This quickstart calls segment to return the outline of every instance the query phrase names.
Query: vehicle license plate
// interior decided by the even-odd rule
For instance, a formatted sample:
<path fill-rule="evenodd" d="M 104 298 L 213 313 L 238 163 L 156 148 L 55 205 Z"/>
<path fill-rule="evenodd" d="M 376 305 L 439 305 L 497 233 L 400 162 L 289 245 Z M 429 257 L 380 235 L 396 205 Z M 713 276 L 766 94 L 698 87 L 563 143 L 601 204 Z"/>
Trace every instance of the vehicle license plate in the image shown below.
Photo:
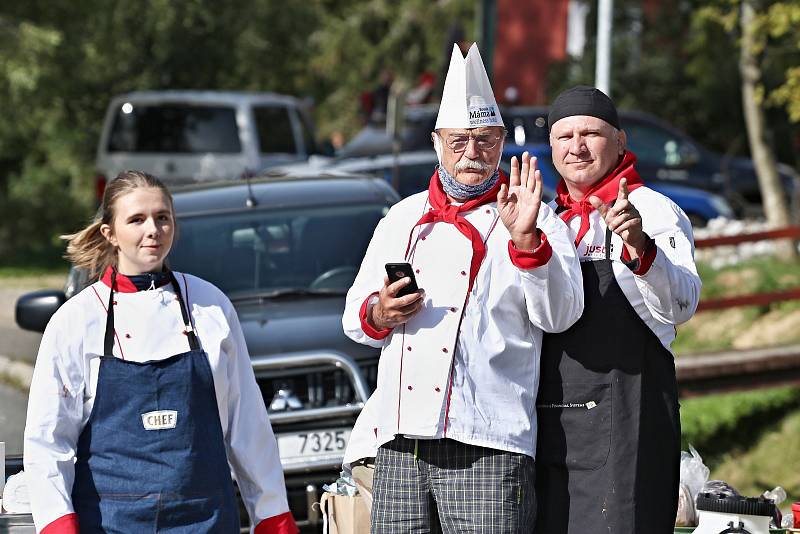
<path fill-rule="evenodd" d="M 351 428 L 332 428 L 334 429 L 314 430 L 292 433 L 277 434 L 277 439 L 281 460 L 287 460 L 296 458 L 329 456 L 341 456 L 344 452 L 351 433 Z"/>

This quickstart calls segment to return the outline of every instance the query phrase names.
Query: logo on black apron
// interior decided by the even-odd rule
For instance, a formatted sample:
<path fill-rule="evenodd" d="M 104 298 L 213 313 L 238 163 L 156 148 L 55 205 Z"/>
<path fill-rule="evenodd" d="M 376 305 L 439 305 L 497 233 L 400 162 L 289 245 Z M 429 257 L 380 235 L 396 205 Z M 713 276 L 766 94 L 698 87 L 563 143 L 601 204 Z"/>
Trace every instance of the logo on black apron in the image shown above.
<path fill-rule="evenodd" d="M 171 410 L 164 410 L 160 411 L 154 411 L 145 413 L 141 415 L 143 424 L 145 430 L 155 430 L 172 429 L 176 427 L 177 419 L 177 411 Z"/>

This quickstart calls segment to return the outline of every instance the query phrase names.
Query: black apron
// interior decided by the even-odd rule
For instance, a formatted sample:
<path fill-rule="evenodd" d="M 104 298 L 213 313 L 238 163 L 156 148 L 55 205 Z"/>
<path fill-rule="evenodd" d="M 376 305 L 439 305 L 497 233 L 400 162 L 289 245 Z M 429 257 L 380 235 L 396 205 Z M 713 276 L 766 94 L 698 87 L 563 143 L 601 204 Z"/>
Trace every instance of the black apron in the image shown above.
<path fill-rule="evenodd" d="M 610 256 L 612 231 L 606 230 L 605 260 L 582 262 L 585 307 L 582 316 L 574 326 L 561 334 L 545 334 L 542 347 L 540 385 L 537 402 L 538 426 L 536 491 L 538 502 L 536 534 L 624 534 L 628 533 L 673 534 L 677 508 L 680 448 L 680 426 L 674 358 L 632 307 L 615 279 Z"/>

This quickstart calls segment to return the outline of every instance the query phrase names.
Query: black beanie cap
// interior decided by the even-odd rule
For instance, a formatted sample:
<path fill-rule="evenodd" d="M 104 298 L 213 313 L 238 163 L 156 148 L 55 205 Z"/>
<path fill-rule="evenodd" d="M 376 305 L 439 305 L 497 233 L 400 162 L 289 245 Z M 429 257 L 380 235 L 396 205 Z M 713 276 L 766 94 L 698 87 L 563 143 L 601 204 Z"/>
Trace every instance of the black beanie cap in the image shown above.
<path fill-rule="evenodd" d="M 616 108 L 612 100 L 604 93 L 597 88 L 586 86 L 577 86 L 566 90 L 559 94 L 551 106 L 548 116 L 548 132 L 552 129 L 553 124 L 559 120 L 566 117 L 583 115 L 595 117 L 605 121 L 617 129 L 621 129 Z"/>

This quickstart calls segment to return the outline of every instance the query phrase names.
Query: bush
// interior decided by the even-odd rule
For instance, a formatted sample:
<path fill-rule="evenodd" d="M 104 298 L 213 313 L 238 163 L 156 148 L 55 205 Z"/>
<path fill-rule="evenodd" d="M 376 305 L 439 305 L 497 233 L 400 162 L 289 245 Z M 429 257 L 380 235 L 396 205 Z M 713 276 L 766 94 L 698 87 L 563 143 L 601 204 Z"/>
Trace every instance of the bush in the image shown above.
<path fill-rule="evenodd" d="M 711 466 L 718 463 L 722 454 L 734 448 L 745 449 L 753 445 L 764 432 L 774 427 L 787 413 L 800 407 L 800 387 L 784 387 L 780 388 L 715 395 L 686 399 L 681 402 L 682 447 L 685 451 L 691 443 L 702 455 L 707 465 Z"/>

